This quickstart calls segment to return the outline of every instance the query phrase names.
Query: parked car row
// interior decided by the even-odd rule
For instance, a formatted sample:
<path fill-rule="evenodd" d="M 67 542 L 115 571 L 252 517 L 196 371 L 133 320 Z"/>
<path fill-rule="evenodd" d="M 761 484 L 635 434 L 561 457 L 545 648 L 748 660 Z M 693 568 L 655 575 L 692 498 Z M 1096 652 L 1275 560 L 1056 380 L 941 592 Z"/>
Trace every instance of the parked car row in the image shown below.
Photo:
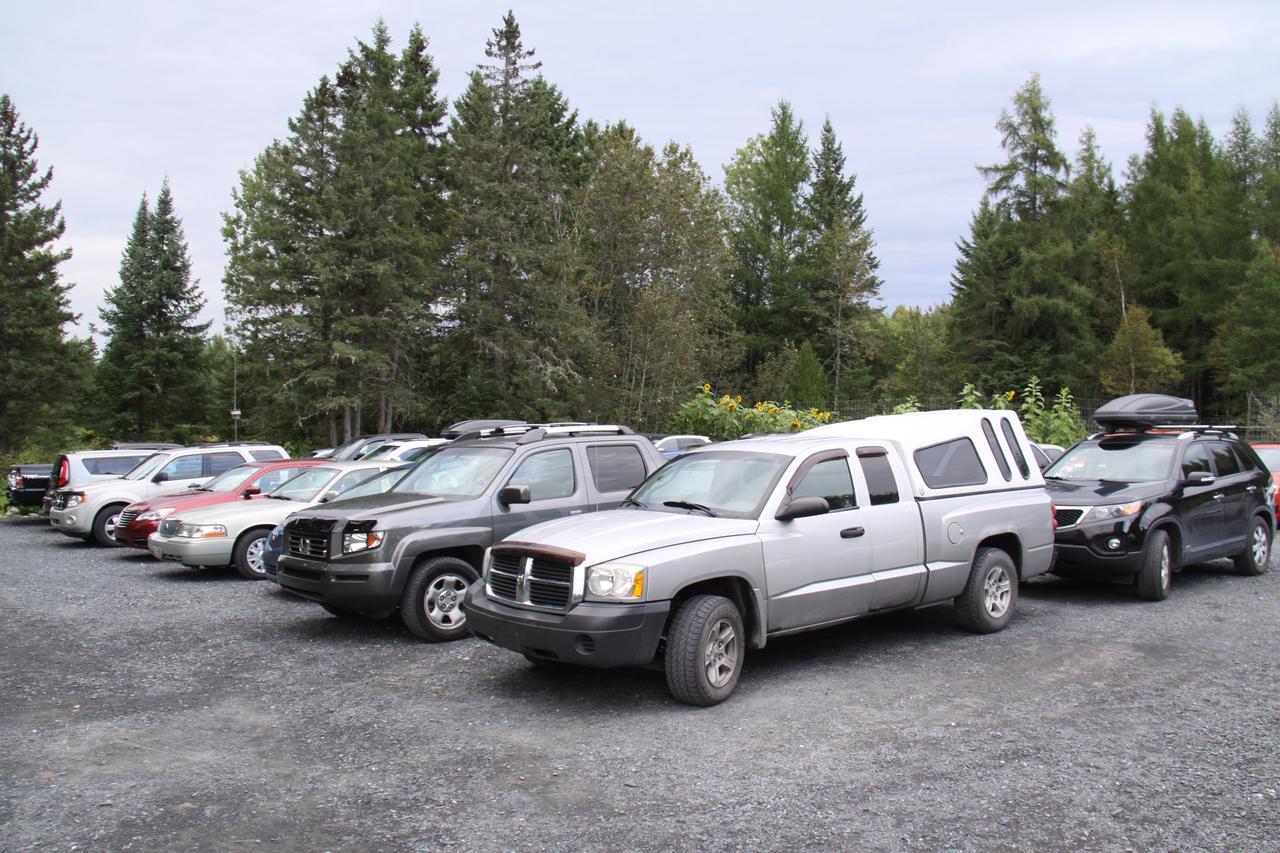
<path fill-rule="evenodd" d="M 960 626 L 975 632 L 999 631 L 1011 621 L 1022 582 L 1050 571 L 1131 581 L 1144 599 L 1165 598 L 1175 573 L 1188 563 L 1228 556 L 1243 575 L 1266 572 L 1276 520 L 1276 485 L 1256 452 L 1227 428 L 1200 425 L 1188 400 L 1137 394 L 1098 410 L 1103 431 L 1072 446 L 1046 469 L 1011 411 L 962 410 L 873 417 L 792 433 L 681 447 L 667 459 L 661 445 L 620 425 L 467 421 L 435 439 L 408 434 L 360 437 L 321 457 L 289 460 L 279 446 L 244 442 L 159 450 L 119 478 L 58 489 L 49 519 L 61 532 L 148 551 L 156 558 L 194 567 L 232 566 L 246 579 L 268 578 L 338 617 L 400 618 L 413 635 L 432 642 L 476 636 L 542 665 L 662 666 L 672 696 L 691 705 L 713 705 L 733 694 L 747 653 L 775 638 L 894 610 L 950 603 Z M 407 462 L 400 449 L 424 454 Z"/>

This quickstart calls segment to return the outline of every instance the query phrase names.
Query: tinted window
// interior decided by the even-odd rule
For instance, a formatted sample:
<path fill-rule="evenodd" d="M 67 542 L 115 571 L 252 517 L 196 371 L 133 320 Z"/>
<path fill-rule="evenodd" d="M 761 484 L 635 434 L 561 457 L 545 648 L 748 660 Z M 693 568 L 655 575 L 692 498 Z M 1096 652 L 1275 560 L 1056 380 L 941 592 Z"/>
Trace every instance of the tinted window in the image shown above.
<path fill-rule="evenodd" d="M 574 493 L 575 484 L 571 453 L 568 448 L 533 454 L 520 463 L 508 482 L 509 485 L 527 485 L 530 489 L 530 500 L 535 501 L 566 497 Z"/>
<path fill-rule="evenodd" d="M 858 451 L 859 459 L 869 491 L 869 498 L 871 506 L 896 503 L 899 499 L 897 483 L 885 452 L 878 448 L 866 448 Z"/>
<path fill-rule="evenodd" d="M 987 476 L 973 443 L 967 438 L 961 438 L 917 450 L 914 454 L 915 462 L 926 484 L 932 488 L 944 488 L 987 483 Z M 1023 459 L 1022 468 L 1027 463 Z"/>
<path fill-rule="evenodd" d="M 1012 454 L 1016 465 L 1023 479 L 1028 479 L 1030 471 L 1027 461 L 1023 453 L 1016 434 L 1010 422 L 1006 419 L 1001 419 L 1001 429 Z M 985 474 L 983 480 L 985 483 Z"/>
<path fill-rule="evenodd" d="M 84 466 L 91 475 L 109 475 L 118 476 L 126 473 L 150 454 L 140 454 L 142 455 L 105 458 L 84 459 Z"/>
<path fill-rule="evenodd" d="M 588 446 L 587 451 L 588 462 L 596 489 L 601 492 L 629 491 L 642 482 L 646 475 L 644 461 L 638 448 L 632 445 L 606 445 L 602 446 Z"/>
<path fill-rule="evenodd" d="M 1240 466 L 1231 446 L 1223 442 L 1214 442 L 1211 447 L 1211 452 L 1218 477 L 1240 473 Z"/>
<path fill-rule="evenodd" d="M 1254 472 L 1260 469 L 1253 454 L 1249 452 L 1249 448 L 1241 445 L 1232 443 L 1231 446 L 1237 458 L 1241 471 L 1248 472 Z"/>
<path fill-rule="evenodd" d="M 1001 474 L 1005 481 L 1011 481 L 1011 469 L 1000 447 L 993 427 L 988 419 L 983 418 L 981 422 L 983 432 Z"/>
<path fill-rule="evenodd" d="M 259 461 L 279 460 L 287 458 L 281 451 L 272 449 L 267 450 L 251 450 L 250 452 L 252 459 Z"/>
<path fill-rule="evenodd" d="M 218 452 L 205 455 L 205 467 L 204 476 L 214 476 L 244 463 L 244 459 L 239 453 L 229 452 Z"/>
<path fill-rule="evenodd" d="M 1190 445 L 1185 454 L 1182 465 L 1182 477 L 1187 480 L 1192 472 L 1202 472 L 1212 474 L 1208 453 L 1204 444 L 1198 443 Z"/>
<path fill-rule="evenodd" d="M 856 507 L 857 503 L 848 463 L 846 458 L 824 460 L 814 465 L 792 489 L 791 500 L 807 497 L 824 497 L 832 511 Z"/>
<path fill-rule="evenodd" d="M 173 480 L 192 479 L 206 476 L 203 472 L 203 457 L 198 454 L 191 454 L 170 460 L 159 472 L 167 475 L 168 479 Z M 236 462 L 242 461 L 237 455 Z"/>

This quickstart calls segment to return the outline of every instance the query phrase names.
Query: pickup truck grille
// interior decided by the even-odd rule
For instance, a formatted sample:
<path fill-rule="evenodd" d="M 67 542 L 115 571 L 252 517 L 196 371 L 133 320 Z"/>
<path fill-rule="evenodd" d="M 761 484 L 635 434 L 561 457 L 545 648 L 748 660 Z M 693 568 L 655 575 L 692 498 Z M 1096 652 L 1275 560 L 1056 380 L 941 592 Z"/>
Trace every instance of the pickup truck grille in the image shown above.
<path fill-rule="evenodd" d="M 1072 526 L 1078 523 L 1084 512 L 1084 509 L 1078 508 L 1057 508 L 1055 512 L 1055 519 L 1059 528 Z"/>
<path fill-rule="evenodd" d="M 547 609 L 566 610 L 572 601 L 573 566 L 567 562 L 549 559 L 541 556 L 524 555 L 510 552 L 493 554 L 488 583 L 488 592 L 492 597 L 522 605 Z"/>
<path fill-rule="evenodd" d="M 137 517 L 139 513 L 137 510 L 125 510 L 119 514 L 116 527 L 120 528 L 129 526 Z"/>
<path fill-rule="evenodd" d="M 291 555 L 300 557 L 326 559 L 329 554 L 329 537 L 324 535 L 310 535 L 286 530 L 286 552 Z"/>
<path fill-rule="evenodd" d="M 182 523 L 180 519 L 172 518 L 163 520 L 159 526 L 158 531 L 161 535 L 168 536 L 172 536 L 176 534 L 179 528 Z"/>

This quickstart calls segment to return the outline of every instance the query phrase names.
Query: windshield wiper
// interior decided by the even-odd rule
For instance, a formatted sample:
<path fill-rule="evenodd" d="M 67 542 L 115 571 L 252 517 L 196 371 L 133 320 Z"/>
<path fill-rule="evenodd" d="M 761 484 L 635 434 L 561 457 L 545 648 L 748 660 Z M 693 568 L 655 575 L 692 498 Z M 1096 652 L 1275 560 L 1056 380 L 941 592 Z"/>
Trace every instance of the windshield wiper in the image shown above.
<path fill-rule="evenodd" d="M 620 507 L 629 506 L 634 506 L 642 509 L 646 508 L 646 504 L 629 497 L 623 500 L 619 505 Z"/>
<path fill-rule="evenodd" d="M 267 497 L 271 499 L 283 500 L 287 501 L 292 500 L 291 498 L 281 495 L 268 494 Z"/>
<path fill-rule="evenodd" d="M 715 512 L 705 505 L 682 500 L 670 500 L 662 502 L 664 506 L 702 512 L 711 517 L 717 517 Z"/>

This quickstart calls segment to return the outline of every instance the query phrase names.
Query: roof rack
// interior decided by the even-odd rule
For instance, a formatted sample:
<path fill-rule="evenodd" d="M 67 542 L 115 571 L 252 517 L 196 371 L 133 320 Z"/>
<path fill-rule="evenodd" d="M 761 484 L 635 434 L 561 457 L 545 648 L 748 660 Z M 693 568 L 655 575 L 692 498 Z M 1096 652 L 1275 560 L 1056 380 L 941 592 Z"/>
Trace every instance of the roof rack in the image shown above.
<path fill-rule="evenodd" d="M 195 448 L 229 447 L 248 446 L 271 446 L 268 442 L 255 440 L 245 440 L 241 441 L 229 441 L 209 442 L 189 446 Z"/>
<path fill-rule="evenodd" d="M 1128 434 L 1141 434 L 1153 431 L 1176 431 L 1180 433 L 1193 432 L 1199 434 L 1236 435 L 1243 427 L 1236 425 L 1180 424 L 1153 424 L 1149 425 L 1133 426 L 1128 429 L 1115 430 L 1098 432 L 1090 436 L 1091 439 L 1109 435 Z"/>
<path fill-rule="evenodd" d="M 528 431 L 517 440 L 517 444 L 527 444 L 553 437 L 574 437 L 588 435 L 631 435 L 635 434 L 629 427 L 617 425 L 579 424 L 553 424 L 545 426 L 538 426 Z"/>

